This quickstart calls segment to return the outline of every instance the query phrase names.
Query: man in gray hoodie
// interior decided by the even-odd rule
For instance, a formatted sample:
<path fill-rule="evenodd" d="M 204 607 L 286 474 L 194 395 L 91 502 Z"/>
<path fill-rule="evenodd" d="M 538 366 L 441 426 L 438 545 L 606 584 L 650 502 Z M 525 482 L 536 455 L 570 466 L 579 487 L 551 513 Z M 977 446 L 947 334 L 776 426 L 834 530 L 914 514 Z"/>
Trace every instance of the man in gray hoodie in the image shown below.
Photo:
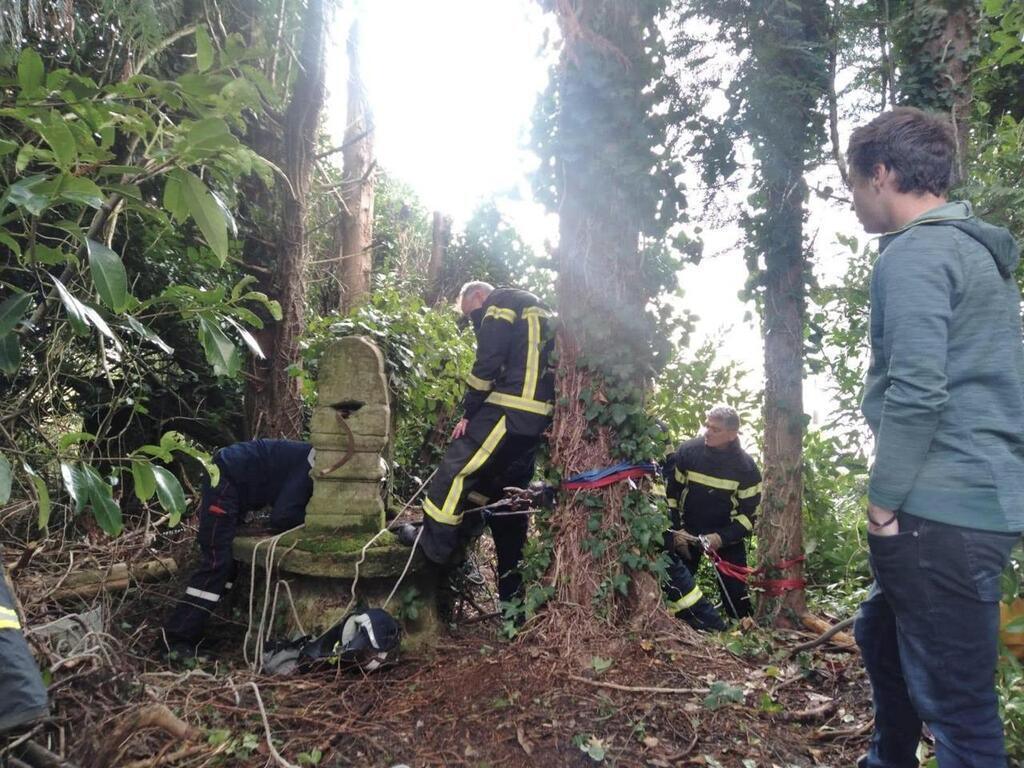
<path fill-rule="evenodd" d="M 907 107 L 890 110 L 852 132 L 848 152 L 854 208 L 867 233 L 882 234 L 871 280 L 871 357 L 862 409 L 875 438 L 875 456 L 869 484 L 868 541 L 875 583 L 854 628 L 873 690 L 875 728 L 868 754 L 858 763 L 861 768 L 918 768 L 916 753 L 924 721 L 934 735 L 939 768 L 1006 768 L 1006 755 L 994 688 L 1001 574 L 1024 527 L 1024 369 L 1019 292 L 1014 277 L 1020 253 L 1009 231 L 975 219 L 967 202 L 946 202 L 955 162 L 955 139 L 946 119 Z"/>

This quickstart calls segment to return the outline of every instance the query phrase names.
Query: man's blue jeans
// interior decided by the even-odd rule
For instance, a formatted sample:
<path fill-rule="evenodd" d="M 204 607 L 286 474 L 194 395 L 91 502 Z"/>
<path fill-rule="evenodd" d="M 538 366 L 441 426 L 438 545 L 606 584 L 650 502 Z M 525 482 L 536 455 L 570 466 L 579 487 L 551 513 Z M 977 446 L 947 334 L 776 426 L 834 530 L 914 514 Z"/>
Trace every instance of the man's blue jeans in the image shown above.
<path fill-rule="evenodd" d="M 918 768 L 916 753 L 923 722 L 927 723 L 935 739 L 939 768 L 1007 768 L 1004 740 L 994 687 L 999 619 L 1000 578 L 1019 534 L 998 533 L 947 525 L 900 512 L 898 535 L 887 537 L 869 535 L 870 560 L 876 581 L 856 620 L 855 633 L 872 686 L 876 725 L 868 754 L 859 764 L 861 768 Z"/>

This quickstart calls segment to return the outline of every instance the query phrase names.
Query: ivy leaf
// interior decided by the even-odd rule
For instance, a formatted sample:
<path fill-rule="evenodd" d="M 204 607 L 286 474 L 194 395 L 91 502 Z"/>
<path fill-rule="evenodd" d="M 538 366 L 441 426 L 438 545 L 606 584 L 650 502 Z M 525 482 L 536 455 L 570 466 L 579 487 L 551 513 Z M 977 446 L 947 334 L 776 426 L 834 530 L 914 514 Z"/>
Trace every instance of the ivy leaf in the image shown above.
<path fill-rule="evenodd" d="M 10 297 L 0 304 L 0 336 L 4 336 L 13 330 L 19 321 L 23 319 L 32 303 L 32 293 L 22 292 Z"/>
<path fill-rule="evenodd" d="M 20 367 L 21 357 L 21 350 L 20 339 L 18 335 L 12 332 L 0 338 L 0 370 L 9 376 L 13 377 L 17 372 Z"/>
<path fill-rule="evenodd" d="M 46 529 L 50 517 L 51 509 L 51 504 L 48 489 L 45 482 L 34 470 L 29 464 L 23 462 L 22 466 L 32 482 L 35 490 L 38 507 L 38 511 L 37 524 L 40 529 Z"/>
<path fill-rule="evenodd" d="M 52 278 L 73 329 L 76 334 L 81 335 L 87 335 L 89 332 L 89 321 L 85 312 L 86 308 L 85 305 L 72 295 L 59 279 Z"/>
<path fill-rule="evenodd" d="M 10 463 L 4 454 L 0 454 L 0 505 L 6 504 L 10 498 L 12 489 L 12 472 Z"/>
<path fill-rule="evenodd" d="M 183 197 L 189 212 L 203 234 L 208 244 L 218 258 L 222 266 L 225 262 L 228 254 L 227 224 L 215 199 L 202 181 L 192 173 L 184 171 L 180 175 L 183 187 Z"/>
<path fill-rule="evenodd" d="M 71 446 L 84 442 L 97 439 L 95 435 L 87 432 L 75 432 L 62 435 L 58 440 L 57 446 L 59 451 L 64 451 Z"/>
<path fill-rule="evenodd" d="M 145 340 L 150 342 L 169 355 L 174 354 L 174 349 L 169 345 L 157 334 L 145 326 L 133 316 L 127 315 L 127 322 L 129 327 Z"/>
<path fill-rule="evenodd" d="M 85 484 L 88 489 L 89 501 L 95 519 L 100 528 L 111 537 L 117 537 L 123 529 L 123 520 L 120 507 L 113 498 L 113 492 L 111 487 L 91 465 L 84 464 L 81 469 Z"/>
<path fill-rule="evenodd" d="M 236 375 L 240 367 L 241 359 L 237 349 L 216 323 L 204 317 L 200 317 L 200 334 L 199 335 L 208 361 L 213 366 L 215 375 L 232 377 Z"/>
<path fill-rule="evenodd" d="M 71 497 L 77 514 L 88 504 L 89 494 L 89 489 L 87 481 L 79 467 L 61 460 L 60 465 L 61 475 L 66 489 Z"/>
<path fill-rule="evenodd" d="M 26 47 L 22 50 L 18 64 L 18 83 L 24 95 L 32 94 L 43 86 L 44 68 L 42 59 L 38 53 L 31 48 Z"/>
<path fill-rule="evenodd" d="M 140 502 L 144 503 L 148 502 L 155 492 L 157 488 L 156 479 L 154 472 L 154 467 L 147 461 L 136 460 L 132 462 L 132 471 L 134 490 L 136 496 Z"/>
<path fill-rule="evenodd" d="M 206 72 L 213 64 L 214 53 L 211 41 L 205 28 L 201 27 L 196 30 L 195 36 L 196 40 L 196 53 L 197 67 L 199 72 Z"/>
<path fill-rule="evenodd" d="M 124 265 L 119 255 L 105 245 L 87 238 L 87 249 L 90 268 L 94 284 L 103 302 L 114 311 L 119 313 L 124 311 L 128 304 L 128 296 L 127 277 Z"/>
<path fill-rule="evenodd" d="M 169 527 L 175 527 L 180 521 L 185 511 L 186 503 L 184 493 L 178 480 L 173 474 L 164 468 L 152 465 L 151 469 L 155 478 L 156 492 L 161 505 L 170 515 L 168 523 Z"/>

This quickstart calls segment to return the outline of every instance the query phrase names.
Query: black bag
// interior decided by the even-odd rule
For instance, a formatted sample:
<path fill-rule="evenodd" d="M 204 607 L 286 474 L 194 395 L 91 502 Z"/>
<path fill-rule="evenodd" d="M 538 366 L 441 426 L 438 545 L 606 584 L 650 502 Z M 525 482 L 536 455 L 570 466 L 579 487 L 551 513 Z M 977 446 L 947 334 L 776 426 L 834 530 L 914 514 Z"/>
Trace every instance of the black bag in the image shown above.
<path fill-rule="evenodd" d="M 396 620 L 383 609 L 373 608 L 350 614 L 318 637 L 303 644 L 299 651 L 298 666 L 301 671 L 309 671 L 331 667 L 357 668 L 365 672 L 373 671 L 388 663 L 393 662 L 397 655 L 401 630 Z"/>

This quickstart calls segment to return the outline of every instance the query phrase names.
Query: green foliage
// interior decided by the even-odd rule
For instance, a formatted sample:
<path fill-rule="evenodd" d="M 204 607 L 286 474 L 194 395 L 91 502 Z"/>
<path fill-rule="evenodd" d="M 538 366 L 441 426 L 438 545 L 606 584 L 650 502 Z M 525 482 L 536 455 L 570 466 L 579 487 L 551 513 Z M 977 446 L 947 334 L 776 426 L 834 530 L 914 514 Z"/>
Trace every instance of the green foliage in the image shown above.
<path fill-rule="evenodd" d="M 715 710 L 734 703 L 743 703 L 745 696 L 743 688 L 735 686 L 723 681 L 715 681 L 710 687 L 710 691 L 704 699 L 703 704 L 706 709 Z"/>

